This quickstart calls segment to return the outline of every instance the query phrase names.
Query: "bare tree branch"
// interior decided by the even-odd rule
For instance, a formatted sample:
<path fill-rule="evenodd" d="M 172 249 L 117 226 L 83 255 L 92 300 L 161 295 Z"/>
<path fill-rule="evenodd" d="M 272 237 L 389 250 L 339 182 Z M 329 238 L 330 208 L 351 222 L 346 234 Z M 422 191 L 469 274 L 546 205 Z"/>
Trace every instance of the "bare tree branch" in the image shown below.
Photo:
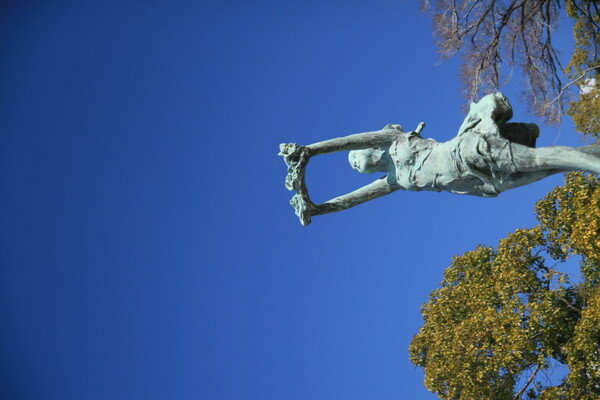
<path fill-rule="evenodd" d="M 532 111 L 550 122 L 558 122 L 563 114 L 569 99 L 564 91 L 571 85 L 563 85 L 564 75 L 558 51 L 554 46 L 553 33 L 558 24 L 559 12 L 563 6 L 573 6 L 570 13 L 576 12 L 583 20 L 577 27 L 589 41 L 588 45 L 593 61 L 600 50 L 600 9 L 598 2 L 581 0 L 421 0 L 424 8 L 431 7 L 434 18 L 434 32 L 441 57 L 448 58 L 458 54 L 462 57 L 461 74 L 466 101 L 471 102 L 490 91 L 496 90 L 512 78 L 515 70 L 520 70 L 526 79 L 524 95 Z"/>
<path fill-rule="evenodd" d="M 527 388 L 532 382 L 536 375 L 540 369 L 540 364 L 537 364 L 535 369 L 530 376 L 525 384 L 515 396 L 512 400 L 520 400 L 522 396 Z"/>

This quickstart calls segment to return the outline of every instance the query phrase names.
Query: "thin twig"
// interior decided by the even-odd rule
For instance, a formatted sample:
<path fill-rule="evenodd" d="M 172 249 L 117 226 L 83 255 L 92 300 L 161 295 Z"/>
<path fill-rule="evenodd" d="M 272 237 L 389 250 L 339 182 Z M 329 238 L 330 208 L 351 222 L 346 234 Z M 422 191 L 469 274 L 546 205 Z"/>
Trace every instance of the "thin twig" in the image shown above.
<path fill-rule="evenodd" d="M 594 66 L 584 70 L 581 75 L 561 88 L 558 95 L 552 100 L 547 104 L 549 105 L 557 101 L 562 95 L 567 88 L 583 78 L 587 73 L 591 71 L 599 68 L 598 66 Z"/>
<path fill-rule="evenodd" d="M 523 394 L 529 385 L 530 385 L 538 371 L 540 370 L 541 366 L 538 364 L 525 384 L 521 389 L 515 396 L 512 400 L 520 400 Z"/>
<path fill-rule="evenodd" d="M 576 312 L 580 317 L 582 315 L 581 310 L 576 307 L 573 305 L 566 299 L 564 297 L 557 294 L 558 298 L 566 305 L 572 310 Z"/>

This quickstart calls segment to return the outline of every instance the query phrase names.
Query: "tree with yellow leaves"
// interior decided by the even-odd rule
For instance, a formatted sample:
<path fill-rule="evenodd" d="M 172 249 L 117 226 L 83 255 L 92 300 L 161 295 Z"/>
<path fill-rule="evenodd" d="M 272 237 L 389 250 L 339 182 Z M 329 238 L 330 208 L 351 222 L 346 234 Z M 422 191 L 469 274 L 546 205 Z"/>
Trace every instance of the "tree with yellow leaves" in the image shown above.
<path fill-rule="evenodd" d="M 539 225 L 529 229 L 520 229 L 501 240 L 496 249 L 481 246 L 455 259 L 446 271 L 440 288 L 432 292 L 428 301 L 423 307 L 424 324 L 410 344 L 411 362 L 425 369 L 425 386 L 443 399 L 600 399 L 600 237 L 600 179 L 580 173 L 570 173 L 564 185 L 554 189 L 535 206 Z M 560 264 L 573 257 L 581 260 L 581 282 L 571 282 L 568 276 L 560 271 Z M 560 365 L 567 367 L 569 373 L 559 382 L 550 382 L 545 376 L 545 372 Z"/>

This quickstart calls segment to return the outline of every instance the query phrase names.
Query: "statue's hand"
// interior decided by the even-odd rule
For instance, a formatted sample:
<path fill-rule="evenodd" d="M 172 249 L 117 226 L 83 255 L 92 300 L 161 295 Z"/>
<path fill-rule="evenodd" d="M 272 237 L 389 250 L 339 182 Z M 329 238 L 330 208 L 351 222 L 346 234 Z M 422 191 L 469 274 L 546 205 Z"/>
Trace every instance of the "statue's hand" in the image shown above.
<path fill-rule="evenodd" d="M 308 149 L 304 146 L 300 146 L 295 143 L 284 143 L 280 145 L 280 151 L 278 155 L 282 156 L 288 168 L 285 185 L 288 190 L 294 190 L 298 191 L 304 184 L 304 171 L 310 157 Z"/>
<path fill-rule="evenodd" d="M 290 201 L 290 203 L 293 207 L 295 209 L 295 213 L 298 217 L 302 225 L 305 226 L 311 223 L 311 218 L 315 211 L 316 211 L 317 207 L 308 197 L 307 193 L 298 192 L 294 195 Z"/>
<path fill-rule="evenodd" d="M 300 162 L 302 158 L 308 158 L 308 148 L 304 146 L 301 146 L 295 143 L 283 143 L 279 146 L 281 151 L 277 154 L 284 158 L 284 160 L 288 166 L 296 164 Z"/>
<path fill-rule="evenodd" d="M 288 167 L 288 173 L 286 177 L 285 185 L 288 190 L 296 192 L 289 203 L 294 207 L 296 215 L 298 216 L 302 225 L 307 225 L 311 223 L 311 218 L 318 207 L 310 200 L 305 182 L 305 169 L 310 157 L 309 148 L 294 143 L 285 143 L 280 145 L 280 151 L 279 155 L 283 156 L 285 162 Z"/>

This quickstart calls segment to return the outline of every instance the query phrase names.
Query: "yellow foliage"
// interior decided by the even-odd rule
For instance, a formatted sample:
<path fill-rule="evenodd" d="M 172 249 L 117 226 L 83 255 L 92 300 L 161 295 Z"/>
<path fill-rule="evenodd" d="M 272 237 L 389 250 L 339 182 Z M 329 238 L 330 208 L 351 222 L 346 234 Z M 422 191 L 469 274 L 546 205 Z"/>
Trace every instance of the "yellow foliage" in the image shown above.
<path fill-rule="evenodd" d="M 430 294 L 430 299 L 422 308 L 424 323 L 410 345 L 411 362 L 425 369 L 425 386 L 443 399 L 511 399 L 529 375 L 550 368 L 550 360 L 568 365 L 570 372 L 561 384 L 550 386 L 542 379 L 529 381 L 529 398 L 550 399 L 600 398 L 600 290 L 597 283 L 600 278 L 600 179 L 578 173 L 568 175 L 564 186 L 556 188 L 537 204 L 536 209 L 539 225 L 530 229 L 520 229 L 500 241 L 496 249 L 481 246 L 454 259 L 445 272 L 441 287 Z M 570 283 L 566 275 L 547 265 L 552 258 L 562 262 L 572 255 L 581 255 L 584 281 L 576 285 Z"/>

